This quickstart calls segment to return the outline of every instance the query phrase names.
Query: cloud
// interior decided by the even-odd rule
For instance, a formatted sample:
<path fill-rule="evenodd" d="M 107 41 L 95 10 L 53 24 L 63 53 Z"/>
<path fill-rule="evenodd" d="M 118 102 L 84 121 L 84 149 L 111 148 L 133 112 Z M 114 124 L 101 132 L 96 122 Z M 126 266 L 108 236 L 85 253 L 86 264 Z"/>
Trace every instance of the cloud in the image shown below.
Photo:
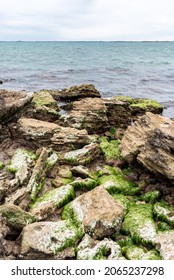
<path fill-rule="evenodd" d="M 0 40 L 174 40 L 174 4 L 173 0 L 85 0 L 32 0 L 28 1 L 20 0 L 0 0 L 0 26 L 1 24 Z"/>

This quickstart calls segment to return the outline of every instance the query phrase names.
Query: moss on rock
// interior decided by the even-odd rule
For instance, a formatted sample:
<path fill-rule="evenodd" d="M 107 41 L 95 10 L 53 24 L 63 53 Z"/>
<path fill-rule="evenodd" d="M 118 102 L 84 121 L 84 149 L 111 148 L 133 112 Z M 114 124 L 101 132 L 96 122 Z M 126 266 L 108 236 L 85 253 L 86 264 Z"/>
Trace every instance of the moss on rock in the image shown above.
<path fill-rule="evenodd" d="M 126 257 L 127 259 L 132 260 L 161 260 L 161 258 L 158 252 L 154 249 L 153 249 L 149 251 L 145 248 L 144 247 L 140 247 L 133 245 L 131 246 L 127 246 L 122 248 L 122 252 Z"/>
<path fill-rule="evenodd" d="M 153 203 L 155 203 L 158 199 L 160 195 L 160 192 L 157 190 L 153 190 L 155 191 L 149 191 L 145 193 L 140 196 L 140 199 L 146 202 Z"/>
<path fill-rule="evenodd" d="M 102 152 L 103 153 L 106 160 L 119 159 L 123 158 L 121 157 L 121 153 L 119 148 L 120 142 L 119 140 L 114 140 L 108 141 L 106 137 L 105 138 L 104 136 L 100 138 L 100 148 Z"/>
<path fill-rule="evenodd" d="M 96 187 L 97 184 L 96 181 L 90 178 L 83 179 L 79 178 L 78 178 L 71 183 L 71 184 L 75 189 L 76 190 L 91 190 Z"/>
<path fill-rule="evenodd" d="M 134 204 L 130 205 L 129 210 L 125 217 L 122 227 L 122 229 L 126 234 L 130 234 L 135 243 L 139 243 L 141 242 L 144 244 L 155 244 L 156 234 L 156 228 L 155 223 L 153 219 L 153 215 L 152 206 L 151 204 Z"/>
<path fill-rule="evenodd" d="M 0 170 L 2 170 L 5 166 L 6 165 L 2 162 L 0 162 Z"/>
<path fill-rule="evenodd" d="M 162 202 L 157 202 L 154 206 L 153 211 L 154 213 L 157 217 L 158 218 L 163 221 L 168 223 L 169 225 L 174 226 L 174 207 L 171 206 L 166 203 Z"/>

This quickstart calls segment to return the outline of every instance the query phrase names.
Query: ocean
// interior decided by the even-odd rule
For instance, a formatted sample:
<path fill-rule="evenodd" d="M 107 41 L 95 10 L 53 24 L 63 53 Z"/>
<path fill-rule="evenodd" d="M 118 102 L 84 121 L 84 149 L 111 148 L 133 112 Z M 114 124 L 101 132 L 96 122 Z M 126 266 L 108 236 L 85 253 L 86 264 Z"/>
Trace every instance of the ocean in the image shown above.
<path fill-rule="evenodd" d="M 166 107 L 164 115 L 174 118 L 174 42 L 105 42 L 101 41 L 82 42 L 22 42 L 0 42 L 0 80 L 4 81 L 0 85 L 0 89 L 4 89 L 32 91 L 37 91 L 41 89 L 61 89 L 75 85 L 86 83 L 94 84 L 104 98 L 119 95 L 125 95 L 133 97 L 149 98 L 157 100 Z"/>

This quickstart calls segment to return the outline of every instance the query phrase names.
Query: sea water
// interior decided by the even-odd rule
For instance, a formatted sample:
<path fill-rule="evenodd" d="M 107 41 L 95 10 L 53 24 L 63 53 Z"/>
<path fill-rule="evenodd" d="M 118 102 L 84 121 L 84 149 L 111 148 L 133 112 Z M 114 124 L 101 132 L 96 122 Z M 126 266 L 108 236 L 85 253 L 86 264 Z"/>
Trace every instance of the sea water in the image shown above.
<path fill-rule="evenodd" d="M 84 83 L 92 83 L 100 92 L 103 97 L 109 97 L 119 95 L 125 95 L 133 97 L 149 98 L 157 100 L 166 106 L 165 115 L 170 117 L 174 117 L 174 42 L 99 42 L 101 41 L 89 42 L 20 42 L 0 42 L 0 79 L 4 82 L 0 85 L 0 89 L 24 90 L 29 91 L 37 91 L 41 89 L 60 89 Z"/>

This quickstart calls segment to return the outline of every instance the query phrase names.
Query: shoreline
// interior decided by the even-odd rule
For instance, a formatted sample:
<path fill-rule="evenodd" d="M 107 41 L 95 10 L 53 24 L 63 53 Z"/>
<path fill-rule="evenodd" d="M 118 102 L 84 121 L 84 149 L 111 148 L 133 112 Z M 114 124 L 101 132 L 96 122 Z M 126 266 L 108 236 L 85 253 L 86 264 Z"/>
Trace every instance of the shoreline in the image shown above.
<path fill-rule="evenodd" d="M 81 260 L 94 259 L 123 260 L 132 259 L 161 260 L 174 259 L 174 249 L 172 245 L 174 234 L 174 218 L 173 214 L 174 206 L 174 159 L 172 151 L 174 136 L 174 121 L 162 116 L 163 107 L 157 102 L 153 100 L 132 98 L 124 96 L 119 96 L 108 98 L 102 98 L 100 92 L 91 84 L 83 84 L 60 90 L 43 90 L 30 94 L 19 92 L 0 90 L 0 226 L 0 244 L 2 248 L 0 255 L 0 259 L 18 259 L 22 260 L 31 259 L 77 259 Z"/>

